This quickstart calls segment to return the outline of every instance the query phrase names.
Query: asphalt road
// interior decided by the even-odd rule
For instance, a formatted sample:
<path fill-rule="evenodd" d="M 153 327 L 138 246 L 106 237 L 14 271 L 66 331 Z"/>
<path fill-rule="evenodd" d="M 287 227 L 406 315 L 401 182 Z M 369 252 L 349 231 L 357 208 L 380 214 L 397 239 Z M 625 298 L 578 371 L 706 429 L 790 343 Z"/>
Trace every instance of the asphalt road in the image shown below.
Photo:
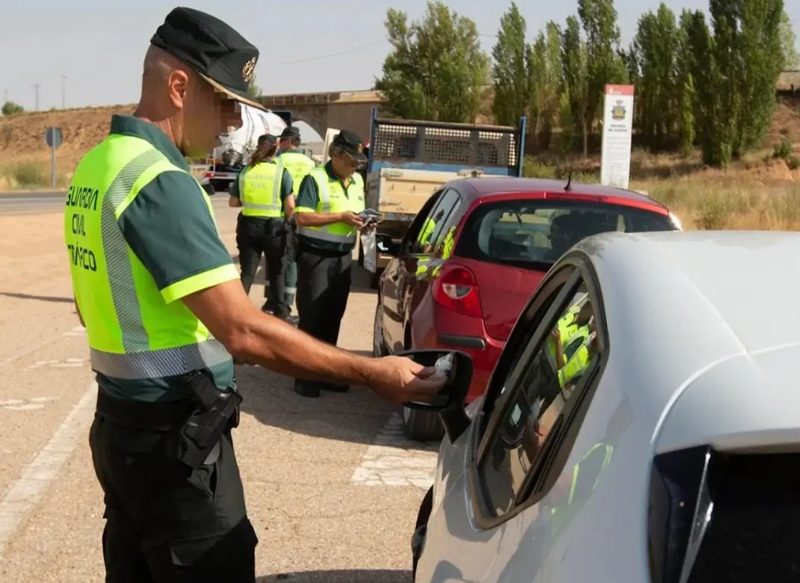
<path fill-rule="evenodd" d="M 65 191 L 51 191 L 47 192 L 0 193 L 0 215 L 15 214 L 13 215 L 40 213 L 50 213 L 61 212 L 64 205 Z"/>
<path fill-rule="evenodd" d="M 3 429 L 0 445 L 0 580 L 4 583 L 28 582 L 90 583 L 104 580 L 101 549 L 102 495 L 93 472 L 87 438 L 96 393 L 84 334 L 74 310 L 63 242 L 61 208 L 64 193 L 0 195 L 0 228 L 5 236 L 0 251 L 0 425 Z M 326 394 L 315 400 L 302 398 L 291 392 L 292 380 L 257 367 L 237 367 L 237 376 L 244 399 L 241 426 L 233 433 L 250 516 L 258 534 L 257 571 L 260 583 L 286 580 L 292 583 L 410 583 L 409 541 L 419 503 L 433 476 L 436 445 L 421 447 L 402 438 L 396 408 L 358 387 L 345 394 Z M 371 350 L 371 327 L 376 299 L 364 273 L 357 273 L 343 325 L 341 346 L 366 353 Z M 236 210 L 227 208 L 225 197 L 214 197 L 218 221 L 226 244 L 236 259 L 234 236 Z M 255 305 L 263 303 L 263 277 L 262 273 L 250 293 Z"/>

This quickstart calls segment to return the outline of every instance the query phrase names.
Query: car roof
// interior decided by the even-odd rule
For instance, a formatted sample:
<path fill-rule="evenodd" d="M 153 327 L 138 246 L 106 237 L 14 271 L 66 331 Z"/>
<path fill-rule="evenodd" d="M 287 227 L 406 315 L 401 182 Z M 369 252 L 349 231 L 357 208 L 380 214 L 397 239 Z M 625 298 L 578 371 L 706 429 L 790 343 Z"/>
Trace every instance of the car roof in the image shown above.
<path fill-rule="evenodd" d="M 625 379 L 627 395 L 642 408 L 655 412 L 660 419 L 652 437 L 662 451 L 704 442 L 702 435 L 729 436 L 758 430 L 766 437 L 778 417 L 774 414 L 750 417 L 734 407 L 735 420 L 724 420 L 730 402 L 750 403 L 764 398 L 787 405 L 795 412 L 800 405 L 800 392 L 795 389 L 800 370 L 800 303 L 795 298 L 800 285 L 800 271 L 795 267 L 800 250 L 800 233 L 735 232 L 696 232 L 603 234 L 580 242 L 575 249 L 589 257 L 600 285 L 609 335 L 609 366 Z M 677 421 L 667 422 L 668 413 L 677 403 L 693 399 L 705 405 L 692 433 Z M 669 428 L 678 422 L 680 430 Z"/>
<path fill-rule="evenodd" d="M 449 185 L 457 188 L 462 194 L 477 198 L 490 197 L 499 195 L 537 193 L 567 194 L 579 197 L 583 195 L 593 197 L 603 196 L 612 197 L 620 201 L 627 201 L 635 205 L 649 205 L 666 208 L 661 204 L 645 195 L 628 190 L 595 184 L 570 183 L 570 191 L 565 191 L 566 181 L 534 178 L 526 178 L 487 176 L 476 178 L 469 178 L 452 181 Z"/>

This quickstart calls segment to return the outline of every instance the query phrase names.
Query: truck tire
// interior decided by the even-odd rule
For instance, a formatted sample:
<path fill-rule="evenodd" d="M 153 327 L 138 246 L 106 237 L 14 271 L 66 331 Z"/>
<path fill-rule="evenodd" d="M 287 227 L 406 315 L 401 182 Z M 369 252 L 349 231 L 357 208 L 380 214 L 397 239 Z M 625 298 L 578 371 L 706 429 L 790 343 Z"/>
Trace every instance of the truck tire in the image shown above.
<path fill-rule="evenodd" d="M 422 411 L 403 406 L 402 415 L 404 433 L 409 438 L 416 441 L 440 441 L 444 435 L 444 429 L 437 413 L 428 411 Z"/>

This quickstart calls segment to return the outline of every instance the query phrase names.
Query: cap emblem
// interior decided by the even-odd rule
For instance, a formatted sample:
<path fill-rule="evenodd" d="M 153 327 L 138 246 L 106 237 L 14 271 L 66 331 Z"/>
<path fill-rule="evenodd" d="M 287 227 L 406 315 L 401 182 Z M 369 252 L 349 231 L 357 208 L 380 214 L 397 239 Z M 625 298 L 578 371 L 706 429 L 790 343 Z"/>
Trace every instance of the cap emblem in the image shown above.
<path fill-rule="evenodd" d="M 257 61 L 257 57 L 252 57 L 244 66 L 242 70 L 242 77 L 245 82 L 249 84 L 252 80 L 254 75 L 255 68 Z"/>

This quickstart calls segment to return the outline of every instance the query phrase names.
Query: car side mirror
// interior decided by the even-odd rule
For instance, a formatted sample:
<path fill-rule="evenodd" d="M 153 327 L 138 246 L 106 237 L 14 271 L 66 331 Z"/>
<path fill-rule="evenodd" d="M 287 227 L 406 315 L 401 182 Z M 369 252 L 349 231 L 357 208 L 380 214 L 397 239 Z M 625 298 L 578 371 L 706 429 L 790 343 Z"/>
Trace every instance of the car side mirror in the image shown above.
<path fill-rule="evenodd" d="M 401 245 L 399 243 L 395 243 L 389 235 L 377 233 L 376 238 L 376 243 L 378 252 L 387 255 L 394 257 L 398 257 L 400 254 L 400 249 Z"/>
<path fill-rule="evenodd" d="M 452 367 L 447 380 L 443 388 L 429 403 L 423 402 L 411 402 L 404 404 L 410 408 L 425 411 L 438 412 L 448 438 L 453 442 L 465 431 L 470 424 L 470 420 L 465 411 L 465 401 L 472 378 L 473 370 L 473 364 L 470 356 L 463 352 L 429 349 L 431 350 L 415 350 L 397 353 L 410 358 L 423 366 L 430 367 L 434 366 L 439 359 L 453 354 Z"/>

